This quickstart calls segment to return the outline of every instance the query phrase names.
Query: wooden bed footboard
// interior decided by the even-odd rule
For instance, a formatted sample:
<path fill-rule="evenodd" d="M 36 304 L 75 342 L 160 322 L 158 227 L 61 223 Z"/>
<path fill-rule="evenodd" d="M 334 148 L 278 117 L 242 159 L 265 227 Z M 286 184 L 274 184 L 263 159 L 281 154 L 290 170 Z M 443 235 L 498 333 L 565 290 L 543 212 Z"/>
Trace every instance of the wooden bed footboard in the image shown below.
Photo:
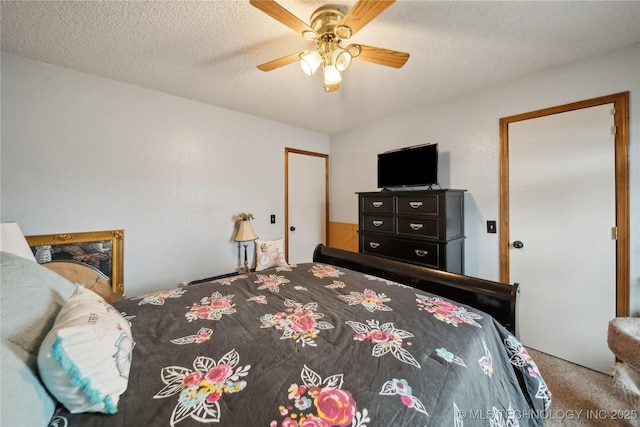
<path fill-rule="evenodd" d="M 469 305 L 491 315 L 511 332 L 515 334 L 516 322 L 516 302 L 518 290 L 518 283 L 512 285 L 418 266 L 388 259 L 334 248 L 319 244 L 314 251 L 313 261 L 342 267 L 401 283 Z"/>

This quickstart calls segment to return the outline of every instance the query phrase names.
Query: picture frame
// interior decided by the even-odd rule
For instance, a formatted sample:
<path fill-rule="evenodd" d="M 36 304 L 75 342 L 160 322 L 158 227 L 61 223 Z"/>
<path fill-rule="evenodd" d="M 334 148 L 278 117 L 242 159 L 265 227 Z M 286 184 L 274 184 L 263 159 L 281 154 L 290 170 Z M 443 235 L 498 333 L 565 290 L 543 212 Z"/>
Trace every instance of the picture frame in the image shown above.
<path fill-rule="evenodd" d="M 124 296 L 123 264 L 124 230 L 97 231 L 25 236 L 37 262 L 41 264 L 54 261 L 70 261 L 82 263 L 100 271 L 109 279 L 111 288 L 114 293 L 120 296 Z"/>

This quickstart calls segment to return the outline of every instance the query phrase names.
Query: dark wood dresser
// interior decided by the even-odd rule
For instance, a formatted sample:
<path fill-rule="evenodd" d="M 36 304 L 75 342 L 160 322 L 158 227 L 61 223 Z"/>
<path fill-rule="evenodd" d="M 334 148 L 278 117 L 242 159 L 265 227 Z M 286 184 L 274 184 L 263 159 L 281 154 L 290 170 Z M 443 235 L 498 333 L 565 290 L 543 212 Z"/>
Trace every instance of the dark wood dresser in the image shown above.
<path fill-rule="evenodd" d="M 357 193 L 359 200 L 359 252 L 398 260 L 460 274 L 464 274 L 464 190 L 443 189 L 437 190 L 366 192 Z"/>

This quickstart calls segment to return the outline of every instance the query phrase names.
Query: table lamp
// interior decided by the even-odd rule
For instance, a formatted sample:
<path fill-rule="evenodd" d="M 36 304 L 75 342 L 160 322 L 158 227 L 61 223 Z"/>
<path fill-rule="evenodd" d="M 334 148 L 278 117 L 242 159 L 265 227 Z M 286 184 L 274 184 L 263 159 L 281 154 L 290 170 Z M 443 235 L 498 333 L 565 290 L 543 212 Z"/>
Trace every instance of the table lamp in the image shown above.
<path fill-rule="evenodd" d="M 244 266 L 239 269 L 239 273 L 244 274 L 249 273 L 250 270 L 248 266 L 247 251 L 248 241 L 252 241 L 258 238 L 251 225 L 250 220 L 253 216 L 250 214 L 240 214 L 239 216 L 241 219 L 237 233 L 234 240 L 244 245 Z"/>

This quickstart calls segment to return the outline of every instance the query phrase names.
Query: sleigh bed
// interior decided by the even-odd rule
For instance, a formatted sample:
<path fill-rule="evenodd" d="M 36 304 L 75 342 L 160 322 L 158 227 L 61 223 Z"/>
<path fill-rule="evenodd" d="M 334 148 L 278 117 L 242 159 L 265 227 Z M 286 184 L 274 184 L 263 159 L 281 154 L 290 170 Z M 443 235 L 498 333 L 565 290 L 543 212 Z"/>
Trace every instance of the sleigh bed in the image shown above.
<path fill-rule="evenodd" d="M 65 283 L 37 264 L 2 253 L 3 338 L 3 399 L 12 397 L 5 390 L 6 381 L 12 381 L 12 393 L 22 393 L 13 406 L 3 403 L 3 424 L 9 414 L 28 425 L 75 426 L 191 426 L 200 425 L 289 427 L 382 426 L 544 425 L 544 410 L 551 403 L 549 392 L 533 360 L 514 336 L 517 287 L 410 265 L 318 245 L 311 263 L 286 266 L 124 299 L 110 305 L 90 291 Z M 10 287 L 39 288 L 38 299 L 50 299 L 45 319 L 13 320 L 17 335 L 4 334 L 5 316 L 23 316 L 18 308 L 5 312 Z M 36 415 L 45 421 L 33 425 Z"/>

